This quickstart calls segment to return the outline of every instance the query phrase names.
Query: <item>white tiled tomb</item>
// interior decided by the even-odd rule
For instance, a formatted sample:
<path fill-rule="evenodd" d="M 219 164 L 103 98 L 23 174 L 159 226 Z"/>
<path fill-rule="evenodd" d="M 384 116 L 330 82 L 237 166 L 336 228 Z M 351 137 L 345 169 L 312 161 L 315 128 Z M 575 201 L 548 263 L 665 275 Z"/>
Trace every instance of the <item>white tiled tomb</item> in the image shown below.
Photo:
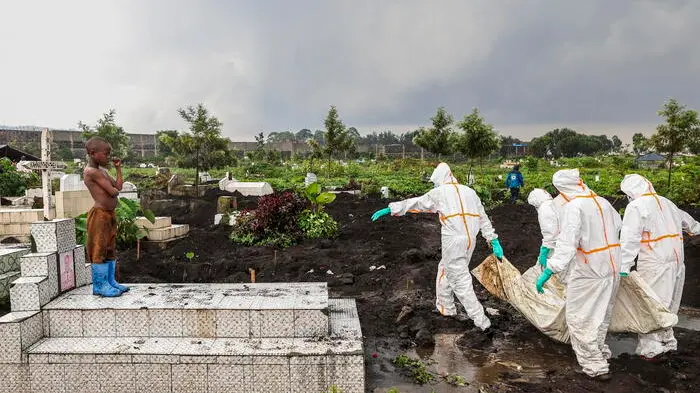
<path fill-rule="evenodd" d="M 37 341 L 35 333 L 26 333 L 28 338 L 16 344 L 3 344 L 14 349 L 7 357 L 12 363 L 1 360 L 0 371 L 16 372 L 15 382 L 0 387 L 0 392 L 67 392 L 79 391 L 102 392 L 121 391 L 130 392 L 325 392 L 334 383 L 345 393 L 364 393 L 364 366 L 361 330 L 354 299 L 329 299 L 326 283 L 282 283 L 271 284 L 138 284 L 119 298 L 99 298 L 91 295 L 91 286 L 85 286 L 63 294 L 43 307 L 41 312 L 32 314 L 33 322 L 11 329 L 15 336 L 35 330 L 34 325 L 43 327 L 43 338 Z"/>

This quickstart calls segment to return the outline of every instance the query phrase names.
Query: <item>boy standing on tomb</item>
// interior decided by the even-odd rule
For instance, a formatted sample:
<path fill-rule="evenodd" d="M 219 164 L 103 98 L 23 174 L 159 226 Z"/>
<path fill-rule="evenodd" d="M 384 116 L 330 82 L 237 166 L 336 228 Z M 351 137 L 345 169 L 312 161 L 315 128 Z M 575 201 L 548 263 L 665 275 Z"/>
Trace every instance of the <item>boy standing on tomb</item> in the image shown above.
<path fill-rule="evenodd" d="M 117 179 L 110 176 L 106 168 L 109 164 L 112 147 L 107 141 L 99 137 L 91 137 L 86 144 L 88 162 L 84 172 L 84 181 L 94 201 L 94 205 L 87 214 L 87 242 L 86 247 L 89 261 L 92 265 L 93 294 L 105 297 L 116 297 L 129 290 L 129 288 L 117 283 L 115 279 L 116 263 L 116 246 L 117 224 L 115 211 L 118 200 L 118 196 L 123 184 L 123 179 L 120 159 L 112 157 L 112 162 L 116 170 Z"/>

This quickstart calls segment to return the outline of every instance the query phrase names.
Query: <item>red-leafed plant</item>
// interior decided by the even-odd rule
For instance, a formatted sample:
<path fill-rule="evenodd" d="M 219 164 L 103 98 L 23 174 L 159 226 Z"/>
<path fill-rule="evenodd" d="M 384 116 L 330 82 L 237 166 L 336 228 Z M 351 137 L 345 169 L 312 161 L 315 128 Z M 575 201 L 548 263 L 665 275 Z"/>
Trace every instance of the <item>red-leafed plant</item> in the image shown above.
<path fill-rule="evenodd" d="M 308 202 L 293 192 L 284 192 L 259 197 L 257 210 L 243 210 L 238 217 L 230 238 L 235 242 L 244 245 L 268 245 L 283 248 L 290 246 L 298 242 L 304 235 L 297 222 L 302 211 L 308 207 Z"/>

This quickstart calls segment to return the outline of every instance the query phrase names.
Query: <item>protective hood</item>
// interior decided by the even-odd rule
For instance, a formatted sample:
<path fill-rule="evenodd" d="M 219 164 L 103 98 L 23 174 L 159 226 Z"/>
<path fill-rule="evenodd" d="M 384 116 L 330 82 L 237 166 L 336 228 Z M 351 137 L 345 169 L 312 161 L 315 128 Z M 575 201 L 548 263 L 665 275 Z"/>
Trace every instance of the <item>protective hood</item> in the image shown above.
<path fill-rule="evenodd" d="M 529 194 L 527 199 L 528 203 L 538 209 L 545 201 L 552 200 L 551 196 L 546 190 L 542 189 L 533 189 Z"/>
<path fill-rule="evenodd" d="M 562 195 L 564 198 L 569 199 L 578 196 L 590 195 L 591 191 L 590 190 L 580 177 L 578 169 L 567 169 L 558 171 L 553 175 L 552 182 L 553 184 Z"/>
<path fill-rule="evenodd" d="M 621 183 L 621 190 L 632 199 L 636 199 L 645 194 L 655 193 L 653 186 L 647 179 L 640 175 L 636 174 L 629 174 L 631 175 L 626 175 Z"/>
<path fill-rule="evenodd" d="M 449 183 L 457 183 L 457 181 L 452 175 L 450 167 L 445 163 L 440 163 L 436 168 L 430 177 L 430 181 L 437 187 L 444 184 Z"/>

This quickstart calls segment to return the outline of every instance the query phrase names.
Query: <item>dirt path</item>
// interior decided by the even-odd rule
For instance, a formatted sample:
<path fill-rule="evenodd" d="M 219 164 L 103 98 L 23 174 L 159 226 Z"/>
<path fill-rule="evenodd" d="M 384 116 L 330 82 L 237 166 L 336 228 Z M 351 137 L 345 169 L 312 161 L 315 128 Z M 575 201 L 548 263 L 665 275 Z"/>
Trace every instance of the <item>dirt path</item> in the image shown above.
<path fill-rule="evenodd" d="M 333 296 L 349 296 L 357 299 L 362 326 L 368 349 L 368 370 L 377 362 L 384 362 L 383 368 L 393 372 L 389 358 L 395 353 L 402 353 L 417 345 L 431 347 L 435 334 L 467 333 L 474 325 L 440 317 L 432 313 L 434 298 L 434 281 L 440 254 L 439 224 L 435 215 L 415 215 L 398 218 L 388 217 L 372 224 L 369 218 L 374 211 L 387 205 L 381 199 L 359 199 L 342 194 L 327 210 L 342 225 L 338 239 L 306 242 L 282 251 L 256 247 L 238 247 L 228 240 L 228 230 L 209 226 L 216 209 L 214 192 L 203 200 L 192 203 L 176 202 L 157 205 L 159 215 L 172 215 L 174 222 L 186 222 L 192 225 L 190 237 L 169 244 L 165 249 L 152 245 L 143 245 L 140 262 L 135 260 L 135 250 L 121 250 L 119 254 L 121 279 L 128 282 L 249 282 L 248 268 L 256 269 L 258 282 L 301 281 L 328 281 Z M 555 354 L 568 366 L 547 368 L 544 378 L 533 381 L 521 381 L 517 373 L 506 373 L 491 384 L 487 392 L 602 392 L 611 393 L 644 392 L 694 392 L 695 373 L 700 365 L 697 354 L 700 343 L 700 333 L 679 331 L 679 351 L 667 365 L 652 365 L 637 359 L 623 358 L 612 360 L 614 380 L 606 384 L 590 381 L 574 372 L 575 359 L 569 347 L 557 344 L 543 336 L 508 306 L 494 299 L 474 280 L 477 295 L 487 306 L 499 309 L 502 315 L 493 318 L 500 331 L 498 340 L 506 344 L 499 350 L 528 345 L 540 352 L 554 348 Z M 527 205 L 497 207 L 489 212 L 508 259 L 523 272 L 535 262 L 539 249 L 540 235 L 535 210 Z M 687 276 L 683 304 L 695 307 L 700 306 L 700 240 L 686 239 Z M 471 268 L 481 262 L 490 252 L 483 238 L 479 238 Z M 381 356 L 372 358 L 370 343 L 387 342 Z M 368 391 L 379 385 L 381 374 L 368 371 Z M 412 311 L 403 321 L 394 322 L 404 306 L 410 306 Z M 499 353 L 498 345 L 476 350 L 485 353 Z M 240 203 L 252 208 L 254 201 L 240 199 Z M 184 256 L 189 251 L 197 255 L 190 261 Z M 699 210 L 689 212 L 699 219 Z M 370 271 L 371 266 L 387 268 Z M 480 335 L 469 335 L 466 344 L 475 337 Z"/>

